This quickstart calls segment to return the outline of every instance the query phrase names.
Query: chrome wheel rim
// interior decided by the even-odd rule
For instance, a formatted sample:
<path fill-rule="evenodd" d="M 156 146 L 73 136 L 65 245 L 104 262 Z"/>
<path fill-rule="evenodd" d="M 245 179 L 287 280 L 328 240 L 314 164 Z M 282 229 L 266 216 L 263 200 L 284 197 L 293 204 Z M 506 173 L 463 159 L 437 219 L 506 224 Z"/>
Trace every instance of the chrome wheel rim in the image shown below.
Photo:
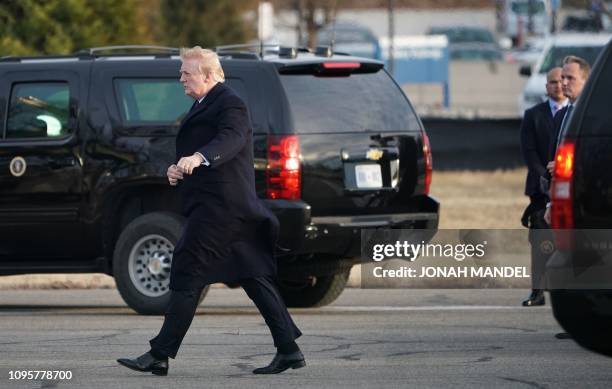
<path fill-rule="evenodd" d="M 167 238 L 155 234 L 151 234 L 143 237 L 134 245 L 130 253 L 128 261 L 128 269 L 130 278 L 132 283 L 139 292 L 148 297 L 159 297 L 169 292 L 170 272 L 174 246 Z"/>

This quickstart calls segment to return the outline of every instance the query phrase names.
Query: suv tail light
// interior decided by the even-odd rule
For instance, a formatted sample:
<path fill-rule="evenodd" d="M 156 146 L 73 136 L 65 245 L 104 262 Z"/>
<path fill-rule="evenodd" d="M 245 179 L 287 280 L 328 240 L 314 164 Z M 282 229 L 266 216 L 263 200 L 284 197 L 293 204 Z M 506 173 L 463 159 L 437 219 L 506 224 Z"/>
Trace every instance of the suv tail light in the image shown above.
<path fill-rule="evenodd" d="M 574 172 L 575 150 L 575 144 L 573 140 L 564 139 L 558 147 L 555 157 L 555 164 L 551 192 L 551 225 L 554 230 L 561 230 L 555 232 L 556 236 L 557 245 L 559 249 L 570 249 L 573 245 L 573 241 L 572 237 L 567 230 L 574 228 L 573 207 L 573 184 Z"/>
<path fill-rule="evenodd" d="M 284 199 L 293 200 L 300 199 L 301 195 L 301 169 L 299 139 L 295 135 L 273 136 L 269 137 L 267 156 L 268 161 L 266 173 L 267 193 L 267 197 L 271 199 Z"/>
<path fill-rule="evenodd" d="M 432 180 L 433 170 L 433 165 L 431 148 L 430 143 L 428 136 L 425 131 L 422 132 L 423 142 L 423 153 L 425 161 L 425 177 L 424 194 L 429 194 L 431 184 Z"/>

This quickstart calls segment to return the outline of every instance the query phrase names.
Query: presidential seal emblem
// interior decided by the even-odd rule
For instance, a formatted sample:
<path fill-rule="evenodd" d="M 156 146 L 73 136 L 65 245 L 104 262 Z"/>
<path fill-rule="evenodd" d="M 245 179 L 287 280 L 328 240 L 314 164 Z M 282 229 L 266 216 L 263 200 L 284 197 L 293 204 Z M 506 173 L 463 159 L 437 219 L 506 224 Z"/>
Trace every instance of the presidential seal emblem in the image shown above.
<path fill-rule="evenodd" d="M 12 159 L 9 165 L 9 169 L 11 174 L 16 177 L 20 177 L 21 176 L 25 173 L 27 165 L 25 160 L 23 157 L 17 156 Z"/>

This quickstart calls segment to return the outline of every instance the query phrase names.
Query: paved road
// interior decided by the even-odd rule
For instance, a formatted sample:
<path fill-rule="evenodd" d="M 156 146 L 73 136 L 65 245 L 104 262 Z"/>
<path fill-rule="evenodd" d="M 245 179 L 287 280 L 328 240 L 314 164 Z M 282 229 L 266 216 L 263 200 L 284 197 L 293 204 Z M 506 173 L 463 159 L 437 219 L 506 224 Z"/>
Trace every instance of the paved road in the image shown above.
<path fill-rule="evenodd" d="M 560 329 L 552 317 L 550 307 L 523 308 L 516 305 L 527 293 L 522 290 L 373 290 L 348 289 L 333 306 L 317 309 L 291 311 L 305 335 L 298 341 L 307 357 L 308 367 L 270 377 L 254 376 L 250 372 L 253 368 L 268 363 L 274 352 L 267 329 L 242 290 L 213 289 L 201 307 L 177 359 L 172 362 L 169 377 L 146 376 L 120 367 L 113 361 L 118 357 L 135 355 L 147 350 L 147 341 L 161 326 L 161 318 L 137 316 L 125 307 L 115 290 L 1 291 L 0 300 L 0 387 L 39 388 L 43 387 L 106 388 L 197 388 L 310 387 L 314 388 L 375 387 L 429 388 L 448 387 L 545 388 L 608 387 L 612 379 L 611 360 L 581 349 L 570 340 L 557 340 L 552 336 Z M 70 370 L 74 377 L 69 381 L 9 381 L 9 370 Z"/>

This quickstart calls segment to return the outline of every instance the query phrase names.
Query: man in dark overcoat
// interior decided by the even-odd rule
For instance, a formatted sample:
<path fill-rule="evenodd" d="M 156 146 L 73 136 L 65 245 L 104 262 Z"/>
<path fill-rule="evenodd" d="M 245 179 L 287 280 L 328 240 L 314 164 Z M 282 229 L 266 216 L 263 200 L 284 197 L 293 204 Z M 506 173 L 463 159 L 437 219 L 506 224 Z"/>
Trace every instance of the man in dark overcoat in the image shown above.
<path fill-rule="evenodd" d="M 206 285 L 219 282 L 234 283 L 241 285 L 261 313 L 272 334 L 277 353 L 269 366 L 253 370 L 254 374 L 273 374 L 305 366 L 304 358 L 295 341 L 301 334 L 289 314 L 276 285 L 276 264 L 274 253 L 279 226 L 277 219 L 257 197 L 255 188 L 252 134 L 247 107 L 241 98 L 229 87 L 224 84 L 224 74 L 216 53 L 197 47 L 181 50 L 181 81 L 187 94 L 196 101 L 181 123 L 176 142 L 176 163 L 169 167 L 167 173 L 169 184 L 178 188 L 186 221 L 182 235 L 175 248 L 171 267 L 170 298 L 161 332 L 150 341 L 151 350 L 136 359 L 118 359 L 119 363 L 132 369 L 165 376 L 168 371 L 168 358 L 174 358 L 195 314 L 201 293 Z"/>
<path fill-rule="evenodd" d="M 563 94 L 561 82 L 562 69 L 556 66 L 547 73 L 546 91 L 548 98 L 545 102 L 536 105 L 525 111 L 520 130 L 521 149 L 528 171 L 525 187 L 525 193 L 531 201 L 523 213 L 522 224 L 530 229 L 529 234 L 529 240 L 531 247 L 532 292 L 528 298 L 522 302 L 522 306 L 537 306 L 545 304 L 543 277 L 546 263 L 552 251 L 552 237 L 544 218 L 548 194 L 541 184 L 541 177 L 545 176 L 550 144 L 554 136 L 555 120 L 555 115 L 567 105 L 568 101 Z"/>

